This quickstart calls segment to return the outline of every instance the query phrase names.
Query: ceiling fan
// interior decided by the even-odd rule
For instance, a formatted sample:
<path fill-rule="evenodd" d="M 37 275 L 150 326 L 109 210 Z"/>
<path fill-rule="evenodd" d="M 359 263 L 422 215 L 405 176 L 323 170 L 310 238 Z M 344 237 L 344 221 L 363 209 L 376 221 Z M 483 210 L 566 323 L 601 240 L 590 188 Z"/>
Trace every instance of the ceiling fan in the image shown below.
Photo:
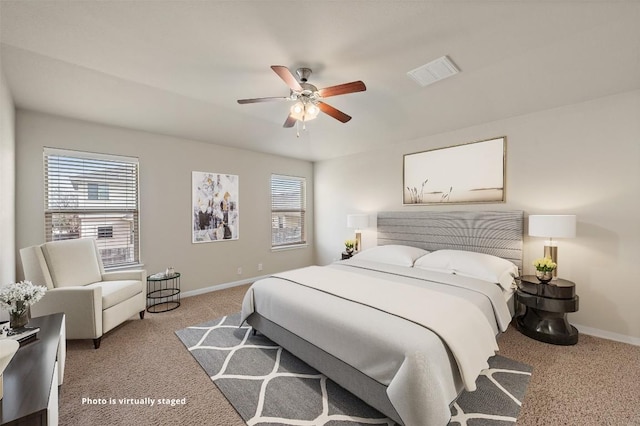
<path fill-rule="evenodd" d="M 299 78 L 299 82 L 294 76 L 288 68 L 284 66 L 275 65 L 270 67 L 288 86 L 290 90 L 290 95 L 285 97 L 267 97 L 248 99 L 241 99 L 237 101 L 240 104 L 244 104 L 273 101 L 286 100 L 296 102 L 291 108 L 289 115 L 285 121 L 283 127 L 293 127 L 296 122 L 300 121 L 305 122 L 316 118 L 320 111 L 344 123 L 348 122 L 352 117 L 333 107 L 321 100 L 328 97 L 363 91 L 367 90 L 365 84 L 361 81 L 357 81 L 319 89 L 315 86 L 307 82 L 312 70 L 308 68 L 299 68 L 295 71 Z"/>

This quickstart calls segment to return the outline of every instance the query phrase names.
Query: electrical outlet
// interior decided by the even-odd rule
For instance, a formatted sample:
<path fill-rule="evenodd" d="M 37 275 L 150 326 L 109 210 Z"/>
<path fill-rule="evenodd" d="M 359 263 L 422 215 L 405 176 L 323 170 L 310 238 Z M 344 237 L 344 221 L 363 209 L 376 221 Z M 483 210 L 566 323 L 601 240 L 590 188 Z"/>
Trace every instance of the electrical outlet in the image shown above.
<path fill-rule="evenodd" d="M 242 267 L 238 267 L 237 270 L 237 274 L 240 275 L 242 274 Z"/>
<path fill-rule="evenodd" d="M 262 263 L 258 263 L 258 271 L 262 271 L 263 269 L 263 265 Z"/>

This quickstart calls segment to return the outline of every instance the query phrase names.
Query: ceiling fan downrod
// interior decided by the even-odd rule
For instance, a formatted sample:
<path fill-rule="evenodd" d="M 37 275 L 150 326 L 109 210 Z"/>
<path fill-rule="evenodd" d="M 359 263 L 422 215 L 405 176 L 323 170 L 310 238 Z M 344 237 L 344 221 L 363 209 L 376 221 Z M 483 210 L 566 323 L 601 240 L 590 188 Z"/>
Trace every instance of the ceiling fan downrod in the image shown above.
<path fill-rule="evenodd" d="M 296 69 L 296 73 L 299 77 L 299 78 L 302 83 L 306 83 L 312 72 L 313 71 L 309 68 L 304 67 Z"/>

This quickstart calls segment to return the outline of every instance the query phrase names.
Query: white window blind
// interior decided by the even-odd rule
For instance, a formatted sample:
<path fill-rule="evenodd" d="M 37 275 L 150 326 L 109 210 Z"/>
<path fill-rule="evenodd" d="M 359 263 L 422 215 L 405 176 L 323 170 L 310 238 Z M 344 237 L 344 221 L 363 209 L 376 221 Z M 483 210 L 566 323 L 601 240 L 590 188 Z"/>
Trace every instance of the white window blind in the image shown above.
<path fill-rule="evenodd" d="M 136 158 L 44 148 L 45 241 L 81 238 L 96 238 L 105 268 L 133 265 L 139 263 L 138 162 Z"/>
<path fill-rule="evenodd" d="M 278 175 L 273 174 L 271 178 L 272 220 L 272 248 L 282 247 L 306 244 L 305 220 L 306 198 L 305 188 L 306 182 L 304 178 Z"/>

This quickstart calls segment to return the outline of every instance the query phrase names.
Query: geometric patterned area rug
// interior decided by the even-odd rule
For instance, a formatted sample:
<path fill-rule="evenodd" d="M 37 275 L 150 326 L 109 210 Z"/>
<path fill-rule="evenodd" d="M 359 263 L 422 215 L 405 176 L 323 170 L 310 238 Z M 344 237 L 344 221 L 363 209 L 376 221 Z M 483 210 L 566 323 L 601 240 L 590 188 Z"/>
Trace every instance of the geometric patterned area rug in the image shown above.
<path fill-rule="evenodd" d="M 253 335 L 251 326 L 246 325 L 239 327 L 240 312 L 177 331 L 176 334 L 212 380 L 248 425 L 325 425 L 329 426 L 366 425 L 394 425 L 395 423 L 338 385 L 261 334 Z M 464 392 L 451 407 L 452 416 L 449 426 L 490 426 L 513 425 L 516 421 L 531 373 L 531 367 L 497 355 L 489 359 L 490 368 L 482 373 L 477 382 L 477 390 L 473 392 Z"/>

